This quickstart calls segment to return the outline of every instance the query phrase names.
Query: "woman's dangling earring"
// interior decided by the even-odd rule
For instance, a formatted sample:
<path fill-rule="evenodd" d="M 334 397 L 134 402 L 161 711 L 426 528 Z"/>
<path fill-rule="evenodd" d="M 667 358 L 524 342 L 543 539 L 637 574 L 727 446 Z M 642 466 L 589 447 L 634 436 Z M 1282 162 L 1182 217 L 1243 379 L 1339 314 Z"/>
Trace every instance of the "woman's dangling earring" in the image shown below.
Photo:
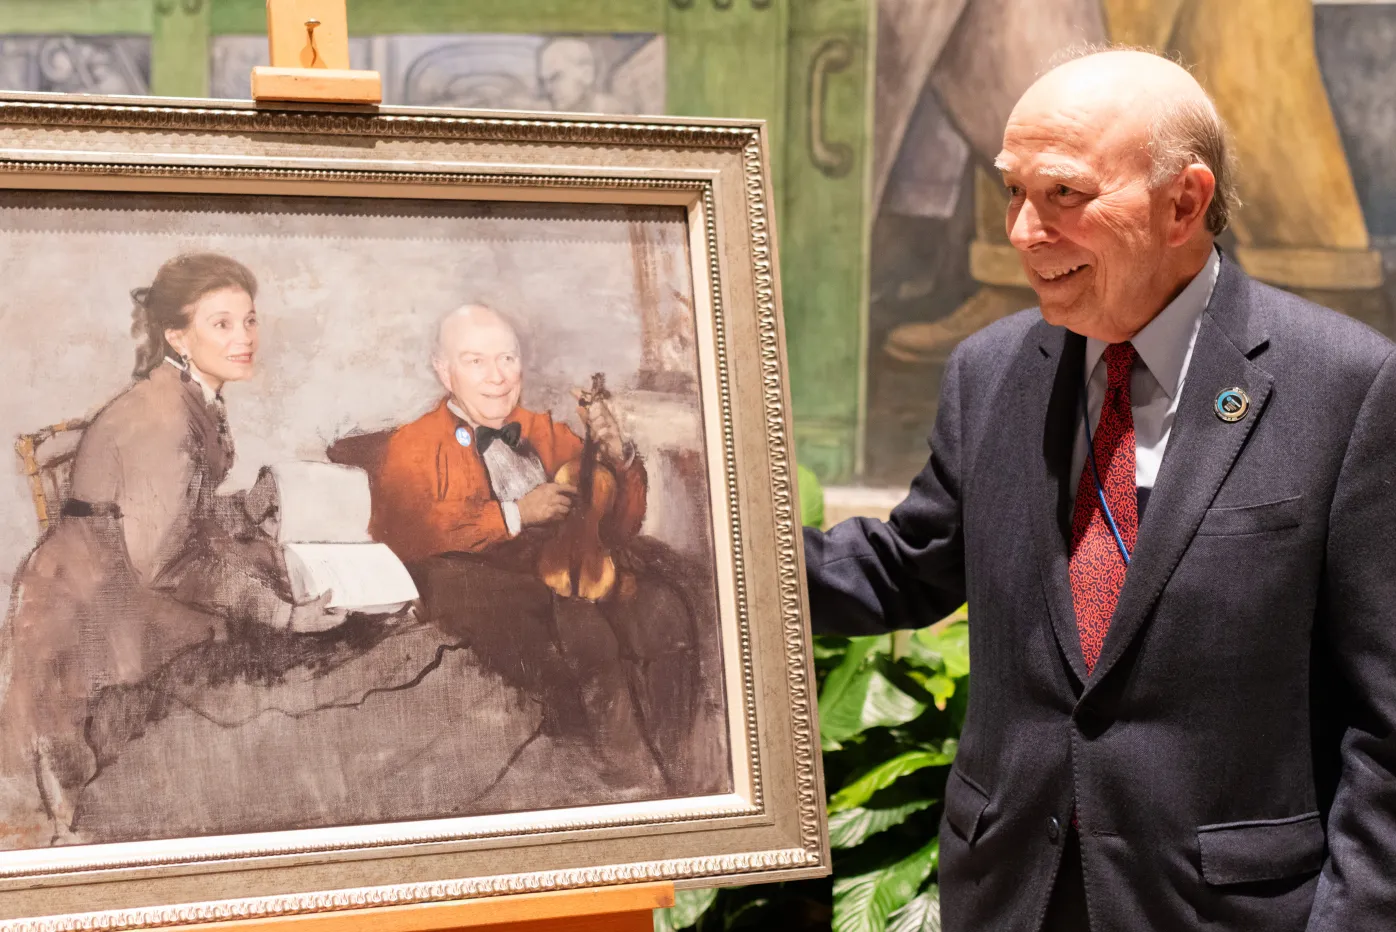
<path fill-rule="evenodd" d="M 181 381 L 188 382 L 192 380 L 190 368 L 191 364 L 190 357 L 186 354 L 181 354 L 181 360 L 182 364 L 181 373 Z"/>

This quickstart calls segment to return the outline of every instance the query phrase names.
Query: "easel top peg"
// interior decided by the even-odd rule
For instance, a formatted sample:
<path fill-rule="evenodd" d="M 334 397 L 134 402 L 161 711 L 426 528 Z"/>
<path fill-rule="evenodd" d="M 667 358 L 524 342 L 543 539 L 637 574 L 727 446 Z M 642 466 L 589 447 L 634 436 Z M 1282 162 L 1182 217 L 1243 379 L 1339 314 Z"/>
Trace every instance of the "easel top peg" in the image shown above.
<path fill-rule="evenodd" d="M 346 0 L 267 0 L 268 32 L 271 66 L 254 68 L 252 74 L 252 97 L 258 101 L 271 100 L 371 104 L 381 102 L 381 77 L 377 71 L 350 70 Z"/>
<path fill-rule="evenodd" d="M 267 0 L 267 17 L 271 67 L 277 68 L 314 68 L 338 70 L 349 70 L 349 55 L 346 0 Z"/>

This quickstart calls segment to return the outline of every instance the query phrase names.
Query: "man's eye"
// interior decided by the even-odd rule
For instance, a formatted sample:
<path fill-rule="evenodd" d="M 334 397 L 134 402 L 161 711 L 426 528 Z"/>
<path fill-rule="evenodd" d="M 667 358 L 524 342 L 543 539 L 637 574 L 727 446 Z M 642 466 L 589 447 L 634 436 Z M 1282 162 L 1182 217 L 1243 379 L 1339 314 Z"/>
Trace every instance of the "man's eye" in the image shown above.
<path fill-rule="evenodd" d="M 1054 186 L 1054 192 L 1059 196 L 1065 197 L 1075 192 L 1065 184 L 1058 184 Z"/>
<path fill-rule="evenodd" d="M 1011 198 L 1017 198 L 1023 196 L 1023 190 L 1020 186 L 1014 185 L 1007 185 L 1006 189 Z"/>

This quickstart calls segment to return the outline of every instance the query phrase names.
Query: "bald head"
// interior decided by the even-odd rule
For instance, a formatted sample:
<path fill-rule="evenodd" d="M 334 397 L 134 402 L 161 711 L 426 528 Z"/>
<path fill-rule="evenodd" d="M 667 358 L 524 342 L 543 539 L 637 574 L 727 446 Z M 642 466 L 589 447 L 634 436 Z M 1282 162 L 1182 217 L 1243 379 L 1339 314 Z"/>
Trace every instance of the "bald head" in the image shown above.
<path fill-rule="evenodd" d="M 1153 318 L 1203 267 L 1212 248 L 1213 237 L 1224 228 L 1231 195 L 1219 182 L 1229 183 L 1224 127 L 1204 90 L 1184 68 L 1155 54 L 1134 50 L 1110 50 L 1070 60 L 1045 74 L 1024 93 L 1009 118 L 1002 151 L 996 161 L 1011 195 L 1007 229 L 1048 321 L 1109 342 L 1127 341 Z"/>
<path fill-rule="evenodd" d="M 517 352 L 518 346 L 517 334 L 511 322 L 496 310 L 482 304 L 467 304 L 450 311 L 441 317 L 438 323 L 433 351 L 434 358 L 449 357 L 463 342 L 468 343 L 476 339 L 481 332 L 495 330 L 507 334 Z"/>
<path fill-rule="evenodd" d="M 1133 50 L 1113 50 L 1086 55 L 1067 62 L 1047 72 L 1032 85 L 1015 106 L 1009 122 L 1049 119 L 1059 111 L 1066 111 L 1100 131 L 1107 131 L 1122 140 L 1129 139 L 1147 148 L 1153 125 L 1168 109 L 1182 105 L 1212 107 L 1209 98 L 1191 74 L 1174 62 L 1152 53 Z"/>
<path fill-rule="evenodd" d="M 520 400 L 522 370 L 518 336 L 512 324 L 500 313 L 484 305 L 465 305 L 446 314 L 439 322 L 432 362 L 436 375 L 455 403 L 475 425 L 501 427 Z"/>
<path fill-rule="evenodd" d="M 1216 236 L 1229 225 L 1230 213 L 1238 205 L 1226 143 L 1226 131 L 1213 103 L 1196 79 L 1179 64 L 1148 51 L 1120 49 L 1083 54 L 1047 72 L 1023 95 L 1009 120 L 1027 122 L 1047 116 L 1065 100 L 1112 142 L 1148 156 L 1151 186 L 1159 187 L 1169 182 L 1192 161 L 1206 165 L 1216 178 L 1216 191 L 1207 216 L 1207 229 Z"/>

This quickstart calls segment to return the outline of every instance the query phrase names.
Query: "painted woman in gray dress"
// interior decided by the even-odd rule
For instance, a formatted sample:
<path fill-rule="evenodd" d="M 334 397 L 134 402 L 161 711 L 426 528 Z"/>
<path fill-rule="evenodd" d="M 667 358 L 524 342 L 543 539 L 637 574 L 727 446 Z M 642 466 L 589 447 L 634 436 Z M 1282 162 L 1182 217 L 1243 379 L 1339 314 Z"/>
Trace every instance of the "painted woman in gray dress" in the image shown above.
<path fill-rule="evenodd" d="M 249 624 L 304 631 L 321 628 L 328 594 L 307 605 L 293 605 L 275 542 L 261 526 L 277 505 L 273 484 L 265 474 L 249 492 L 217 493 L 235 458 L 223 400 L 224 387 L 252 376 L 258 351 L 256 281 L 248 268 L 222 255 L 189 253 L 166 262 L 149 287 L 135 289 L 132 332 L 138 341 L 133 385 L 104 407 L 83 434 L 73 467 L 71 499 L 17 574 L 8 621 L 10 684 L 0 712 L 0 761 L 5 775 L 32 774 L 53 835 L 39 844 L 62 841 L 72 824 L 77 794 L 121 744 L 137 736 L 154 713 L 142 703 L 140 685 L 182 653 Z"/>

